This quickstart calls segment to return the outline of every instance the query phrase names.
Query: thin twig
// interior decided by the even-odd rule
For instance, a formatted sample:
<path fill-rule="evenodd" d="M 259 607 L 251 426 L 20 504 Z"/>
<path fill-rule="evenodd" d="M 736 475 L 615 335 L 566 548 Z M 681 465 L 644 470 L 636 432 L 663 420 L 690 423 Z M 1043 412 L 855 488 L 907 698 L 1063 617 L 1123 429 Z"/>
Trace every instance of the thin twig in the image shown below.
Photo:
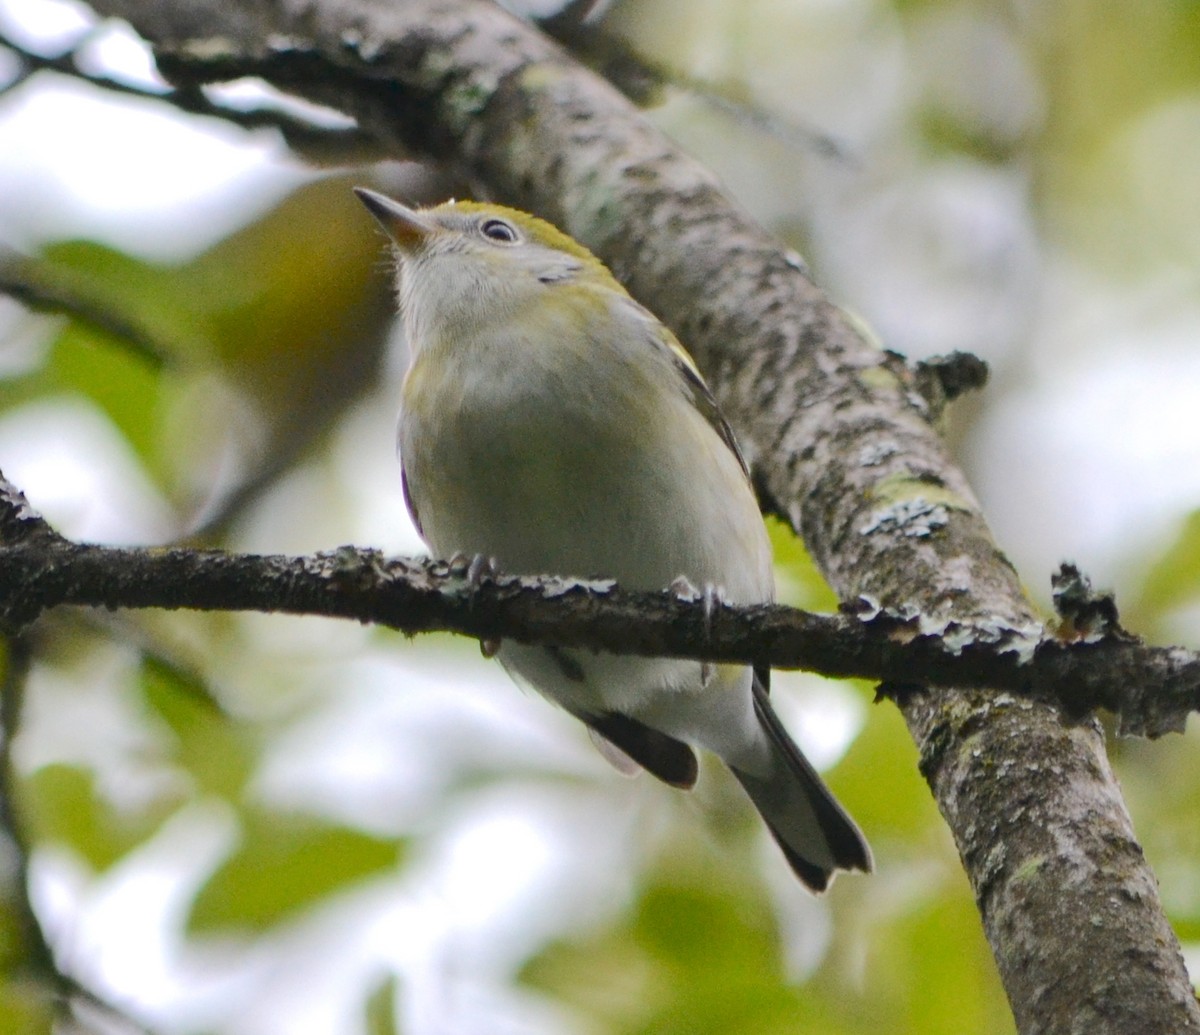
<path fill-rule="evenodd" d="M 68 76 L 110 93 L 163 103 L 189 114 L 215 118 L 246 130 L 271 129 L 279 131 L 290 150 L 316 166 L 357 165 L 392 157 L 373 136 L 357 126 L 333 127 L 321 126 L 275 107 L 237 108 L 216 101 L 203 86 L 186 83 L 154 89 L 85 70 L 78 63 L 78 45 L 55 55 L 44 55 L 28 50 L 0 33 L 0 45 L 13 53 L 19 62 L 17 75 L 0 89 L 0 94 L 11 92 L 38 72 L 50 72 Z"/>

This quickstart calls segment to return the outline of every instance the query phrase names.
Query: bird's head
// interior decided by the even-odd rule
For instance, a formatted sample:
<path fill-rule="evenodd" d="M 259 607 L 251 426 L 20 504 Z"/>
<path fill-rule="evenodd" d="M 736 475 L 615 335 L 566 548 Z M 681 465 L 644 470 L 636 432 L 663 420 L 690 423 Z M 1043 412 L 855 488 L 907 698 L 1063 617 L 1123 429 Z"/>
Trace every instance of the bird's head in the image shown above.
<path fill-rule="evenodd" d="M 378 193 L 360 188 L 355 191 L 389 236 L 398 255 L 400 300 L 413 349 L 421 349 L 430 337 L 469 335 L 508 319 L 537 320 L 536 312 L 572 303 L 584 304 L 610 292 L 627 295 L 608 269 L 586 248 L 544 220 L 505 206 L 472 202 L 449 202 L 430 208 L 411 208 Z"/>

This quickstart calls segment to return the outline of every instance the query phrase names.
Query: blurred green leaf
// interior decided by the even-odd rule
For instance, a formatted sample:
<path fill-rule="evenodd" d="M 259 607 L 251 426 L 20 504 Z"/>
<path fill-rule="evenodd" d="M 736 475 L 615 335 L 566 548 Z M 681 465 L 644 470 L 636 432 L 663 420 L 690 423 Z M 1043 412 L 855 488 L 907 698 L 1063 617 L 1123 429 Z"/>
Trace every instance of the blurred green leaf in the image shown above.
<path fill-rule="evenodd" d="M 1046 116 L 1038 135 L 1039 202 L 1049 239 L 1068 246 L 1075 261 L 1090 264 L 1129 284 L 1161 264 L 1195 263 L 1196 221 L 1188 205 L 1191 184 L 1173 170 L 1190 167 L 1195 142 L 1180 127 L 1194 123 L 1194 111 L 1187 111 L 1173 130 L 1146 133 L 1154 121 L 1173 107 L 1193 104 L 1200 81 L 1200 6 L 1190 0 L 1122 5 L 1073 0 L 1054 6 L 1052 16 L 1028 53 L 1039 64 Z"/>
<path fill-rule="evenodd" d="M 1132 627 L 1139 629 L 1150 628 L 1169 611 L 1200 598 L 1200 509 L 1187 515 L 1176 538 L 1150 567 L 1145 576 L 1138 598 L 1126 616 Z"/>
<path fill-rule="evenodd" d="M 0 981 L 0 1030 L 7 1035 L 49 1035 L 53 1031 L 56 1012 L 54 998 L 42 987 L 29 979 L 9 979 Z"/>
<path fill-rule="evenodd" d="M 130 351 L 114 347 L 106 333 L 71 322 L 64 329 L 54 345 L 44 384 L 45 389 L 86 396 L 96 403 L 122 434 L 148 470 L 153 474 L 159 458 L 158 420 L 161 401 L 159 372 L 146 364 Z"/>
<path fill-rule="evenodd" d="M 257 399 L 297 422 L 311 421 L 310 405 L 321 407 L 344 400 L 341 391 L 360 384 L 372 371 L 395 310 L 383 238 L 350 190 L 352 180 L 338 177 L 315 181 L 295 191 L 263 217 L 218 244 L 181 269 L 180 287 L 195 309 L 210 319 L 210 337 L 227 367 L 247 379 Z"/>
<path fill-rule="evenodd" d="M 396 866 L 402 855 L 402 843 L 376 838 L 356 830 L 325 824 L 314 817 L 249 810 L 243 817 L 242 841 L 236 850 L 209 878 L 193 903 L 187 924 L 192 934 L 238 927 L 261 931 L 292 916 L 357 881 Z"/>
<path fill-rule="evenodd" d="M 57 842 L 73 848 L 96 872 L 103 872 L 152 835 L 170 810 L 165 804 L 139 812 L 129 812 L 114 808 L 97 789 L 94 776 L 90 771 L 65 764 L 51 764 L 35 770 L 22 784 L 21 817 L 28 838 L 34 843 Z"/>
<path fill-rule="evenodd" d="M 809 1031 L 832 1035 L 851 1030 L 821 998 L 788 983 L 781 970 L 780 951 L 774 913 L 760 885 L 717 861 L 706 870 L 696 865 L 696 853 L 677 853 L 650 877 L 633 908 L 599 932 L 551 945 L 527 964 L 521 975 L 522 981 L 562 999 L 607 1032 L 622 1035 L 744 1035 L 791 1035 Z"/>
<path fill-rule="evenodd" d="M 326 178 L 302 186 L 261 217 L 189 261 L 174 266 L 148 262 L 91 241 L 58 242 L 22 262 L 27 278 L 47 286 L 49 295 L 75 301 L 79 319 L 67 321 L 40 369 L 0 384 L 0 408 L 59 392 L 78 393 L 92 400 L 124 434 L 158 485 L 190 506 L 193 494 L 206 495 L 230 433 L 243 435 L 239 454 L 250 462 L 239 478 L 246 485 L 275 474 L 291 461 L 374 379 L 395 310 L 381 235 L 351 193 L 349 178 Z M 213 391 L 214 377 L 226 392 Z M 124 338 L 112 328 L 128 328 Z"/>
<path fill-rule="evenodd" d="M 870 957 L 867 965 L 872 976 L 872 995 L 889 1013 L 888 1031 L 927 1035 L 958 1035 L 962 1032 L 986 1032 L 998 1035 L 1016 1030 L 965 877 L 958 875 L 941 885 L 936 881 L 928 882 L 914 894 L 912 884 L 906 890 L 912 901 L 893 914 L 876 907 L 868 940 Z"/>
<path fill-rule="evenodd" d="M 259 739 L 250 728 L 231 720 L 220 711 L 213 698 L 199 681 L 181 670 L 145 656 L 141 666 L 141 688 L 145 701 L 174 735 L 177 759 L 203 790 L 231 801 L 237 801 L 257 762 L 259 754 Z"/>
<path fill-rule="evenodd" d="M 902 717 L 891 703 L 886 701 L 869 707 L 866 721 L 848 750 L 836 766 L 823 774 L 839 798 L 867 833 L 869 841 L 890 838 L 923 840 L 929 830 L 944 831 L 944 825 L 928 787 L 919 773 L 917 750 L 905 729 Z M 864 685 L 863 694 L 870 692 Z"/>
<path fill-rule="evenodd" d="M 365 1026 L 366 1035 L 399 1035 L 397 1024 L 397 1003 L 399 995 L 399 983 L 395 974 L 389 974 L 378 985 L 368 998 L 365 1005 Z"/>
<path fill-rule="evenodd" d="M 874 841 L 884 869 L 873 878 L 843 877 L 826 898 L 833 932 L 818 968 L 801 984 L 785 974 L 774 903 L 758 879 L 754 857 L 728 838 L 678 841 L 645 876 L 646 882 L 632 906 L 597 931 L 576 935 L 547 947 L 527 964 L 520 979 L 567 1004 L 601 1031 L 619 1035 L 754 1032 L 758 1035 L 833 1035 L 871 1030 L 906 1035 L 958 1035 L 963 1031 L 1011 1032 L 1013 1023 L 970 894 L 933 801 L 916 770 L 914 750 L 893 707 L 872 708 L 865 728 L 846 757 L 828 777 Z M 933 974 L 944 990 L 930 996 L 925 974 Z M 905 878 L 914 868 L 926 875 L 917 884 Z M 703 811 L 712 813 L 714 802 L 706 799 Z"/>
<path fill-rule="evenodd" d="M 800 539 L 786 524 L 774 517 L 767 517 L 766 523 L 772 546 L 777 584 L 777 597 L 780 602 L 803 610 L 828 612 L 837 610 L 838 602 L 836 595 L 816 567 Z"/>
<path fill-rule="evenodd" d="M 58 333 L 41 366 L 18 378 L 0 379 L 0 408 L 7 409 L 38 399 L 57 395 L 80 396 L 89 399 L 106 414 L 146 465 L 152 466 L 157 457 L 157 444 L 160 372 L 135 351 L 124 347 L 112 334 L 92 324 L 68 321 Z M 75 250 L 104 251 L 98 244 L 84 249 L 78 244 Z M 54 276 L 66 275 L 56 269 Z"/>
<path fill-rule="evenodd" d="M 22 922 L 11 901 L 0 902 L 0 975 L 9 973 L 23 962 L 25 948 Z"/>
<path fill-rule="evenodd" d="M 259 219 L 219 243 L 176 271 L 177 288 L 204 328 L 226 382 L 248 401 L 248 410 L 261 422 L 264 442 L 240 480 L 242 490 L 254 488 L 292 463 L 375 378 L 395 309 L 384 241 L 350 190 L 352 180 L 334 176 L 304 185 Z M 184 394 L 175 433 L 186 438 L 212 432 L 213 415 L 205 412 L 204 397 Z M 229 494 L 236 504 L 239 489 Z"/>
<path fill-rule="evenodd" d="M 1185 941 L 1200 941 L 1200 871 L 1195 863 L 1200 856 L 1200 826 L 1193 820 L 1200 811 L 1200 731 L 1193 725 L 1182 735 L 1153 741 L 1131 738 L 1114 741 L 1111 750 L 1114 767 L 1144 850 L 1158 880 L 1163 905 L 1179 938 Z"/>
<path fill-rule="evenodd" d="M 157 369 L 203 349 L 204 339 L 197 336 L 188 311 L 180 306 L 172 291 L 170 267 L 133 256 L 99 242 L 87 240 L 67 240 L 47 244 L 39 254 L 28 256 L 4 255 L 5 266 L 41 300 L 43 311 L 59 312 L 95 333 L 107 346 L 127 351 L 149 369 Z"/>

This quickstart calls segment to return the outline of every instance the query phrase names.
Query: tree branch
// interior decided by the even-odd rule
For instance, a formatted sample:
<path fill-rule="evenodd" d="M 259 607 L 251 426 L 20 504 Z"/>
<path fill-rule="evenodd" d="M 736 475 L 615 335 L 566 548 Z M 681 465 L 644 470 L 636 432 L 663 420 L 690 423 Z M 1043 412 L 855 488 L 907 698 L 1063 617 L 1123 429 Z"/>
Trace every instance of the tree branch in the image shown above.
<path fill-rule="evenodd" d="M 1117 712 L 1124 726 L 1155 736 L 1182 729 L 1189 711 L 1200 708 L 1200 654 L 1179 649 L 1150 647 L 1112 626 L 1077 634 L 1073 643 L 1048 635 L 1042 627 L 967 626 L 951 621 L 931 627 L 920 614 L 890 611 L 863 599 L 838 614 L 813 614 L 782 605 L 718 606 L 707 613 L 701 602 L 671 593 L 627 593 L 610 580 L 497 574 L 472 579 L 467 562 L 383 557 L 378 551 L 347 547 L 305 556 L 231 554 L 217 550 L 115 548 L 70 542 L 48 528 L 0 473 L 0 530 L 27 527 L 6 546 L 0 538 L 0 627 L 16 630 L 52 607 L 152 608 L 273 612 L 343 618 L 383 625 L 412 635 L 444 630 L 486 640 L 512 639 L 522 642 L 651 656 L 671 656 L 809 670 L 829 677 L 869 679 L 883 684 L 883 692 L 899 698 L 929 686 L 998 689 L 1035 699 L 1057 694 L 1077 718 L 1101 706 Z"/>
<path fill-rule="evenodd" d="M 781 249 L 721 194 L 715 179 L 655 131 L 615 89 L 585 71 L 531 27 L 484 0 L 317 0 L 301 5 L 252 0 L 199 5 L 189 0 L 90 0 L 95 9 L 125 17 L 151 42 L 164 74 L 176 83 L 216 81 L 248 73 L 344 112 L 399 153 L 420 152 L 449 163 L 486 190 L 553 220 L 597 251 L 640 299 L 676 330 L 696 356 L 751 459 L 763 500 L 801 532 L 815 560 L 843 600 L 867 597 L 930 622 L 1022 629 L 1038 621 L 1015 573 L 992 539 L 973 493 L 929 423 L 930 411 L 908 366 L 878 349 L 813 284 L 800 257 Z M 931 691 L 898 699 L 926 777 L 959 846 L 1021 1032 L 1200 1031 L 1200 1010 L 1107 760 L 1098 725 L 1072 722 L 1053 701 L 1024 699 L 1014 708 L 992 691 Z"/>
<path fill-rule="evenodd" d="M 277 108 L 268 107 L 238 108 L 223 104 L 208 95 L 200 85 L 192 84 L 155 90 L 142 87 L 102 74 L 86 71 L 78 61 L 78 45 L 55 55 L 44 55 L 31 51 L 0 33 L 0 46 L 12 53 L 18 62 L 17 75 L 0 89 L 0 94 L 11 92 L 39 72 L 55 73 L 84 82 L 105 92 L 163 103 L 192 115 L 216 118 L 247 130 L 276 129 L 290 149 L 309 162 L 317 165 L 366 163 L 390 157 L 378 140 L 356 126 L 333 127 L 319 125 Z M 83 43 L 91 37 L 86 33 Z"/>

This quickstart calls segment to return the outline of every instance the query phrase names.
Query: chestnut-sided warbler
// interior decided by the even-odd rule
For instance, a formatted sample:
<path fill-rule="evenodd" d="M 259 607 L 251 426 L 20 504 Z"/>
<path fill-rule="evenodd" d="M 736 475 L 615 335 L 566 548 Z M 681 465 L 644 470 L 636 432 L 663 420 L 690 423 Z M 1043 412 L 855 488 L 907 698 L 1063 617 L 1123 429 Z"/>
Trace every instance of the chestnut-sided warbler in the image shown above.
<path fill-rule="evenodd" d="M 399 439 L 405 498 L 414 521 L 435 557 L 487 557 L 506 573 L 615 578 L 627 590 L 659 590 L 674 584 L 716 588 L 731 604 L 770 602 L 774 594 L 771 549 L 742 456 L 704 381 L 672 333 L 625 291 L 605 266 L 580 244 L 540 219 L 502 206 L 462 202 L 415 210 L 362 188 L 358 194 L 391 239 L 399 259 L 399 300 L 412 358 L 403 384 Z M 689 789 L 698 777 L 693 744 L 718 754 L 746 790 L 801 881 L 821 891 L 837 869 L 871 870 L 871 855 L 863 837 L 789 736 L 769 703 L 766 670 L 505 643 L 497 653 L 506 670 L 586 723 L 610 760 L 631 769 L 630 760 L 671 785 Z"/>

